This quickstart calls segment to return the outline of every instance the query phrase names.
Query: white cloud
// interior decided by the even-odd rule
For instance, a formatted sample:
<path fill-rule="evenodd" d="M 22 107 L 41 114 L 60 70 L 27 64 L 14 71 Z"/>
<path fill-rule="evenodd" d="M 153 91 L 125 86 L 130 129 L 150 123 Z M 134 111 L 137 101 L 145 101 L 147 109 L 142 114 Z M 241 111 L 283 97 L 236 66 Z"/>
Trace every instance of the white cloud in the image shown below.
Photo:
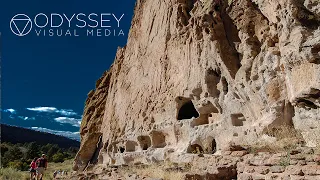
<path fill-rule="evenodd" d="M 8 112 L 14 114 L 16 114 L 16 110 L 12 109 L 8 109 L 4 110 L 4 112 Z"/>
<path fill-rule="evenodd" d="M 78 140 L 79 142 L 80 138 L 80 133 L 78 132 L 63 131 L 53 130 L 45 128 L 39 127 L 32 127 L 31 129 L 38 131 L 45 132 L 58 135 L 67 137 L 71 139 Z"/>
<path fill-rule="evenodd" d="M 72 111 L 74 110 L 67 110 L 61 109 L 63 110 L 59 110 L 55 112 L 65 116 L 75 116 L 78 114 L 75 112 Z"/>
<path fill-rule="evenodd" d="M 18 115 L 17 111 L 14 109 L 6 109 L 4 110 L 0 110 L 4 112 L 10 113 L 9 118 L 12 119 L 17 119 L 26 120 L 24 121 L 29 120 L 35 120 L 35 117 L 30 117 Z"/>
<path fill-rule="evenodd" d="M 41 112 L 56 112 L 58 109 L 54 107 L 36 107 L 34 108 L 26 108 L 27 110 Z"/>
<path fill-rule="evenodd" d="M 68 117 L 57 117 L 59 118 L 55 118 L 54 120 L 60 123 L 67 124 L 71 124 L 71 125 L 76 127 L 80 127 L 81 121 L 81 119 L 72 118 Z"/>
<path fill-rule="evenodd" d="M 23 116 L 19 116 L 17 117 L 23 120 L 35 120 L 35 117 L 30 117 L 32 118 L 24 116 Z"/>
<path fill-rule="evenodd" d="M 65 116 L 78 116 L 78 114 L 72 110 L 64 109 L 62 109 L 60 110 L 54 107 L 36 107 L 34 108 L 26 108 L 27 110 L 45 113 L 55 113 Z"/>

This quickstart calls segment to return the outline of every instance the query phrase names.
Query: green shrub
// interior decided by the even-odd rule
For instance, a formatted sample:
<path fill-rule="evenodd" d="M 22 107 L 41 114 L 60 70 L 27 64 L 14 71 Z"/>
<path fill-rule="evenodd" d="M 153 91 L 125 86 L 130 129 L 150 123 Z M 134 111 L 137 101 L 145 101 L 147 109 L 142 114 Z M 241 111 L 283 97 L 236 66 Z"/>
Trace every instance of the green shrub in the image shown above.
<path fill-rule="evenodd" d="M 74 158 L 76 153 L 77 153 L 78 148 L 74 148 L 64 149 L 61 148 L 57 145 L 53 144 L 49 144 L 42 146 L 39 145 L 34 142 L 21 144 L 21 143 L 15 145 L 10 143 L 4 142 L 0 145 L 3 151 L 1 155 L 1 167 L 5 168 L 8 167 L 24 171 L 27 171 L 31 162 L 34 158 L 39 158 L 42 153 L 46 154 L 49 162 L 63 162 L 68 159 L 72 159 Z"/>
<path fill-rule="evenodd" d="M 288 151 L 286 156 L 281 158 L 280 163 L 280 164 L 278 165 L 283 166 L 285 167 L 290 165 L 291 158 L 290 157 L 290 152 L 289 154 Z"/>
<path fill-rule="evenodd" d="M 58 154 L 54 154 L 52 158 L 53 162 L 57 163 L 60 162 L 64 162 L 64 155 L 61 153 L 56 153 Z"/>

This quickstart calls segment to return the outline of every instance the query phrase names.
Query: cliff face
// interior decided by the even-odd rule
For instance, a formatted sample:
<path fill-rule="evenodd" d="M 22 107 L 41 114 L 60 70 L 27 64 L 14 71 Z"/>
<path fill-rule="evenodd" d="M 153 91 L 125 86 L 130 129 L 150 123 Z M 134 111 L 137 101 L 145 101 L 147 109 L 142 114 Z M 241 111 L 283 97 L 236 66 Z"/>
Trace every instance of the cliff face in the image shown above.
<path fill-rule="evenodd" d="M 305 146 L 314 147 L 320 142 L 320 27 L 320 6 L 318 0 L 204 0 L 195 2 L 191 0 L 137 0 L 127 46 L 118 50 L 114 64 L 97 83 L 96 90 L 89 93 L 81 128 L 81 148 L 75 160 L 74 169 L 82 171 L 89 165 L 115 165 L 158 162 L 167 159 L 177 162 L 184 161 L 184 155 L 199 149 L 218 154 L 222 151 L 263 141 L 266 136 L 261 136 L 267 131 L 284 125 L 293 127 L 302 135 Z"/>

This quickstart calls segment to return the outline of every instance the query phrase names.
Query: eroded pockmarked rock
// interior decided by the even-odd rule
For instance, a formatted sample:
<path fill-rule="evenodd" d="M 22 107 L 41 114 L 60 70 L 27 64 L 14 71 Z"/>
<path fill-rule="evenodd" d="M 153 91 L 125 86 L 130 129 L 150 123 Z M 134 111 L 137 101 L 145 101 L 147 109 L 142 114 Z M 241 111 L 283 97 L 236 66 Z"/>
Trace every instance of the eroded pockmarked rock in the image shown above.
<path fill-rule="evenodd" d="M 274 137 L 261 136 L 267 131 L 283 125 L 292 126 L 302 135 L 305 146 L 315 147 L 320 141 L 320 28 L 319 1 L 265 0 L 203 0 L 199 1 L 187 0 L 137 0 L 127 45 L 126 47 L 118 50 L 115 62 L 107 73 L 98 81 L 96 90 L 89 93 L 81 129 L 81 147 L 75 161 L 75 169 L 82 170 L 89 166 L 100 164 L 105 166 L 147 164 L 158 162 L 169 159 L 174 162 L 185 162 L 193 158 L 193 153 L 210 154 L 221 154 L 222 150 L 242 151 L 241 147 L 263 141 L 274 142 Z M 281 167 L 275 166 L 271 168 L 257 169 L 259 176 L 264 176 L 268 171 L 276 173 L 284 171 Z M 247 171 L 240 176 L 247 176 Z"/>

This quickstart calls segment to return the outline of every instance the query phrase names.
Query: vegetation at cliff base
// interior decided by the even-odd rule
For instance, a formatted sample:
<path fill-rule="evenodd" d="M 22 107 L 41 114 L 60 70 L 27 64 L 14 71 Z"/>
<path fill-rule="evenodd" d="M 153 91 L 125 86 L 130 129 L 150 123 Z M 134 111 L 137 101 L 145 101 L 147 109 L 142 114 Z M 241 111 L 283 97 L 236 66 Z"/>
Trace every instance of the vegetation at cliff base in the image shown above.
<path fill-rule="evenodd" d="M 22 171 L 26 171 L 30 168 L 29 166 L 31 162 L 34 158 L 39 158 L 42 154 L 46 154 L 49 162 L 60 163 L 66 160 L 74 158 L 76 153 L 77 153 L 78 149 L 77 147 L 64 148 L 60 148 L 59 146 L 55 144 L 39 145 L 34 142 L 21 144 L 22 143 L 14 144 L 5 142 L 0 144 L 1 150 L 1 168 L 10 168 Z"/>
<path fill-rule="evenodd" d="M 62 163 L 56 163 L 50 162 L 49 161 L 47 170 L 45 172 L 43 179 L 46 180 L 53 180 L 55 179 L 53 176 L 53 172 L 59 170 L 67 171 L 68 173 L 68 175 L 63 175 L 65 176 L 58 175 L 56 179 L 66 179 L 70 179 L 71 174 L 72 170 L 72 164 L 73 160 L 67 160 Z M 28 180 L 30 179 L 30 175 L 28 171 L 22 171 L 12 168 L 9 167 L 5 168 L 0 168 L 0 179 L 3 180 Z"/>

